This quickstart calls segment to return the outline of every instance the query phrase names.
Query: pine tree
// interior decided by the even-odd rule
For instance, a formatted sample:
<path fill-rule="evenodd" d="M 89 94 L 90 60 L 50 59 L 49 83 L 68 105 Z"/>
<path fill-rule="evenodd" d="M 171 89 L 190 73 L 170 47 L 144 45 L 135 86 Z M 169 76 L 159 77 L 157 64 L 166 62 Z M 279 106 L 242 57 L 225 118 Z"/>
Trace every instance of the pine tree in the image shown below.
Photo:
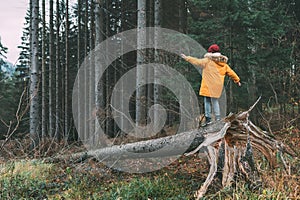
<path fill-rule="evenodd" d="M 66 0 L 66 12 L 65 17 L 66 21 L 65 26 L 65 60 L 64 79 L 64 139 L 67 140 L 68 140 L 68 134 L 70 129 L 69 118 L 69 75 L 70 55 L 69 32 L 70 25 L 69 16 L 69 0 Z"/>
<path fill-rule="evenodd" d="M 54 11 L 53 4 L 54 4 L 53 0 L 50 0 L 49 5 L 50 3 L 49 10 L 49 68 L 48 75 L 49 73 L 48 82 L 48 106 L 49 111 L 48 109 L 49 115 L 48 114 L 49 129 L 49 135 L 50 137 L 54 137 L 54 121 L 53 123 L 54 115 L 54 105 L 53 87 L 54 61 L 54 56 L 55 52 L 54 45 L 54 15 Z"/>
<path fill-rule="evenodd" d="M 141 66 L 144 64 L 145 60 L 145 52 L 144 48 L 146 44 L 146 34 L 145 30 L 146 26 L 146 0 L 138 0 L 138 9 L 137 30 L 137 70 L 136 101 L 136 124 L 138 125 L 142 125 L 146 123 L 146 92 L 145 88 L 146 78 L 146 72 L 144 68 Z"/>
<path fill-rule="evenodd" d="M 30 21 L 31 20 L 30 15 L 30 9 L 28 9 L 25 17 L 25 21 L 21 39 L 21 43 L 18 47 L 20 50 L 20 52 L 16 66 L 16 70 L 18 74 L 17 77 L 18 79 L 19 77 L 20 81 L 27 81 L 30 77 L 29 73 L 30 55 L 30 29 L 31 31 L 30 24 L 31 24 Z"/>
<path fill-rule="evenodd" d="M 62 101 L 61 94 L 61 71 L 60 60 L 61 62 L 60 53 L 60 24 L 60 17 L 61 19 L 60 12 L 60 4 L 59 0 L 57 0 L 56 3 L 56 37 L 55 42 L 56 46 L 55 67 L 55 137 L 58 141 L 59 140 L 62 138 L 61 120 L 61 105 Z"/>
<path fill-rule="evenodd" d="M 159 63 L 159 57 L 158 40 L 160 33 L 159 29 L 160 31 L 162 19 L 162 4 L 161 0 L 155 0 L 154 3 L 154 26 L 157 28 L 154 34 L 154 61 L 157 63 Z M 160 104 L 161 89 L 159 78 L 159 72 L 156 70 L 154 70 L 154 86 L 153 90 L 154 94 L 153 93 L 154 100 L 154 104 Z M 159 114 L 158 110 L 154 110 L 154 126 L 157 127 L 158 120 L 159 118 Z"/>
<path fill-rule="evenodd" d="M 0 66 L 5 63 L 3 59 L 7 58 L 6 57 L 5 55 L 7 52 L 8 48 L 2 45 L 1 40 L 1 36 L 0 38 Z"/>
<path fill-rule="evenodd" d="M 103 76 L 97 83 L 98 78 L 99 80 L 100 72 L 99 65 L 100 59 L 101 59 L 99 54 L 97 53 L 96 52 L 95 59 L 95 102 L 96 108 L 94 114 L 95 112 L 95 119 L 99 121 L 95 126 L 95 130 L 99 130 L 99 124 L 102 124 L 104 120 L 103 119 L 105 107 L 105 101 L 104 96 L 105 92 L 104 87 L 104 80 Z M 104 1 L 97 1 L 95 7 L 95 44 L 96 48 L 100 43 L 104 41 L 105 38 L 104 33 L 105 32 L 104 25 Z"/>
<path fill-rule="evenodd" d="M 30 40 L 31 40 L 31 52 L 32 56 L 31 61 L 30 92 L 30 136 L 32 141 L 32 145 L 31 148 L 32 148 L 36 147 L 39 143 L 39 130 L 41 123 L 40 124 L 39 105 L 39 60 L 38 56 L 39 48 L 39 43 L 38 39 L 39 33 L 38 29 L 39 19 L 39 1 L 37 0 L 32 0 L 32 16 L 31 20 L 32 28 L 31 27 L 32 32 Z"/>
<path fill-rule="evenodd" d="M 45 77 L 46 69 L 46 15 L 45 0 L 42 0 L 42 72 L 41 70 L 42 76 L 42 99 L 42 104 L 41 108 L 42 118 L 42 131 L 41 129 L 42 139 L 44 139 L 45 138 L 47 133 L 46 118 L 46 112 L 47 114 L 46 107 L 46 75 Z"/>

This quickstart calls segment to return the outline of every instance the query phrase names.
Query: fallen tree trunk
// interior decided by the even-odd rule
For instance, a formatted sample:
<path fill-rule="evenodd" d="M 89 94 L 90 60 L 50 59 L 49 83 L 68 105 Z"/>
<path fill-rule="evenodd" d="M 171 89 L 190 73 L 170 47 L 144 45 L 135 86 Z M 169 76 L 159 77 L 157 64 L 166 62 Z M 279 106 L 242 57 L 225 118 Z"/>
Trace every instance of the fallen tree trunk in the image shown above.
<path fill-rule="evenodd" d="M 116 169 L 123 170 L 130 172 L 146 172 L 143 168 L 146 164 L 157 163 L 162 164 L 159 166 L 154 166 L 151 170 L 159 169 L 164 166 L 169 162 L 169 158 L 174 160 L 180 156 L 185 152 L 187 156 L 196 153 L 201 149 L 205 151 L 211 166 L 206 180 L 196 193 L 196 199 L 201 198 L 206 192 L 208 187 L 211 183 L 217 173 L 218 168 L 222 168 L 221 175 L 222 185 L 225 187 L 232 183 L 236 173 L 243 174 L 245 178 L 253 189 L 261 186 L 261 181 L 254 161 L 252 149 L 256 149 L 264 155 L 272 167 L 276 167 L 277 163 L 276 155 L 279 154 L 283 164 L 286 165 L 282 155 L 286 153 L 293 156 L 296 155 L 292 152 L 281 142 L 272 137 L 255 125 L 249 119 L 249 113 L 260 99 L 247 111 L 236 114 L 231 114 L 222 121 L 220 121 L 206 127 L 170 136 L 160 138 L 121 145 L 117 145 L 88 151 L 67 156 L 60 156 L 51 159 L 69 159 L 75 162 L 79 162 L 90 157 L 94 157 L 103 162 L 107 165 Z"/>
<path fill-rule="evenodd" d="M 210 126 L 181 133 L 178 134 L 160 138 L 119 145 L 108 146 L 104 148 L 96 148 L 85 152 L 81 152 L 70 155 L 63 155 L 45 159 L 48 162 L 59 162 L 62 160 L 74 162 L 81 162 L 90 158 L 94 158 L 112 168 L 122 171 L 137 173 L 140 173 L 158 170 L 174 161 L 185 153 L 190 152 L 196 148 L 202 143 L 207 144 L 207 137 L 211 138 L 215 140 L 223 138 L 230 123 L 228 122 L 220 121 Z"/>
<path fill-rule="evenodd" d="M 132 166 L 138 163 L 143 164 L 144 161 L 149 164 L 152 159 L 160 158 L 163 163 L 165 158 L 169 162 L 168 158 L 174 160 L 185 153 L 190 152 L 195 149 L 201 144 L 205 146 L 209 144 L 208 142 L 214 141 L 223 138 L 231 122 L 220 121 L 210 125 L 210 126 L 184 132 L 178 134 L 160 138 L 119 145 L 108 146 L 104 148 L 97 148 L 90 150 L 69 155 L 61 155 L 45 159 L 45 161 L 52 162 L 59 162 L 62 160 L 68 160 L 72 162 L 81 162 L 89 158 L 95 158 L 100 161 L 103 162 L 110 167 L 120 170 L 129 171 L 125 169 L 118 169 L 116 161 L 121 163 L 118 165 L 124 165 L 120 162 L 127 162 L 130 158 Z M 146 172 L 139 168 L 130 170 L 132 173 L 133 171 Z M 153 172 L 153 169 L 149 170 Z"/>

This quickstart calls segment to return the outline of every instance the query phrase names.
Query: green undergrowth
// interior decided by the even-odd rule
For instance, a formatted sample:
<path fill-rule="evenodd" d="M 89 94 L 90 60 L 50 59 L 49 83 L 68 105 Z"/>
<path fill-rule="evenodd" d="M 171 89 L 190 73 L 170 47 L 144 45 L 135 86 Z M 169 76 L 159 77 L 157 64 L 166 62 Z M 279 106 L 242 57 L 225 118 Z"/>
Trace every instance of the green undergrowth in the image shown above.
<path fill-rule="evenodd" d="M 116 171 L 108 168 L 101 163 L 92 159 L 82 163 L 57 163 L 53 164 L 30 160 L 24 161 L 10 161 L 0 164 L 0 200 L 21 199 L 71 199 L 79 200 L 84 199 L 123 200 L 179 200 L 194 199 L 194 194 L 204 182 L 207 176 L 209 170 L 208 161 L 195 155 L 188 157 L 182 157 L 171 164 L 157 171 L 147 173 L 133 174 Z M 231 187 L 221 189 L 221 181 L 216 178 L 208 189 L 206 196 L 202 199 L 221 200 L 226 199 L 235 200 L 244 199 L 259 200 L 267 199 L 271 200 L 292 199 L 300 199 L 300 165 L 299 158 L 295 158 L 287 157 L 288 172 L 286 172 L 281 164 L 276 169 L 271 169 L 266 160 L 261 156 L 257 156 L 256 161 L 262 182 L 262 187 L 254 191 L 250 189 L 244 179 L 238 177 Z M 281 139 L 295 150 L 299 156 L 300 138 L 300 131 L 294 128 L 292 132 L 284 132 L 280 133 Z"/>
<path fill-rule="evenodd" d="M 0 182 L 1 193 L 0 194 L 0 199 L 71 199 L 136 200 L 154 200 L 167 199 L 165 200 L 193 199 L 193 194 L 201 185 L 204 181 L 207 174 L 206 169 L 190 169 L 196 166 L 190 166 L 183 161 L 178 162 L 169 168 L 165 168 L 156 172 L 141 174 L 130 174 L 109 170 L 111 169 L 97 170 L 101 166 L 95 166 L 92 168 L 90 163 L 80 164 L 80 166 L 62 166 L 58 164 L 49 164 L 40 162 L 25 161 L 21 162 L 10 162 L 1 165 Z M 252 192 L 244 181 L 238 181 L 234 183 L 232 187 L 220 189 L 220 184 L 218 179 L 215 180 L 204 199 L 289 199 L 292 197 L 296 198 L 298 194 L 293 188 L 298 187 L 299 175 L 286 176 L 279 170 L 271 172 L 266 170 L 262 175 L 264 182 L 264 187 Z"/>
<path fill-rule="evenodd" d="M 44 199 L 48 194 L 46 189 L 48 179 L 50 176 L 51 172 L 54 168 L 52 164 L 46 164 L 39 162 L 24 161 L 22 162 L 9 162 L 5 164 L 0 165 L 0 189 L 1 187 L 0 199 Z"/>
<path fill-rule="evenodd" d="M 36 162 L 26 161 L 28 162 L 11 162 L 1 165 L 0 182 L 1 191 L 0 195 L 0 199 L 129 199 L 186 199 L 190 199 L 193 191 L 199 185 L 188 179 L 177 178 L 175 174 L 170 175 L 166 172 L 158 173 L 138 174 L 127 174 L 119 172 L 109 172 L 105 171 L 101 174 L 95 174 L 88 171 L 89 165 L 84 165 L 88 169 L 80 170 L 74 168 Z M 103 175 L 108 172 L 111 175 Z M 195 188 L 192 188 L 193 184 Z"/>

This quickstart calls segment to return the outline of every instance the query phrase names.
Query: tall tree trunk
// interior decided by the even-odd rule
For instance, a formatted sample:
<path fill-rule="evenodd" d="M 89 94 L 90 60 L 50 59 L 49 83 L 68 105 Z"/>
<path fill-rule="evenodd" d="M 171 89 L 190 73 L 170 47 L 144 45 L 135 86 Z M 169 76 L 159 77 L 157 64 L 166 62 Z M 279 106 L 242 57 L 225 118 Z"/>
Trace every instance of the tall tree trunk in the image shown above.
<path fill-rule="evenodd" d="M 89 34 L 88 27 L 89 29 L 88 25 L 89 19 L 88 13 L 89 14 L 88 10 L 89 8 L 89 0 L 85 0 L 84 17 L 84 52 L 85 56 L 87 56 L 89 49 Z"/>
<path fill-rule="evenodd" d="M 95 94 L 95 57 L 90 54 L 90 66 L 89 82 L 90 80 L 89 87 L 89 111 L 91 111 L 95 109 L 95 97 L 91 95 L 94 94 Z M 90 10 L 90 35 L 89 42 L 90 52 L 92 52 L 94 50 L 95 46 L 95 2 L 93 1 L 91 1 Z M 89 125 L 89 131 L 92 135 L 94 133 L 95 129 L 95 121 L 93 118 L 93 116 L 90 116 Z"/>
<path fill-rule="evenodd" d="M 69 77 L 68 79 L 69 58 L 69 22 L 69 0 L 66 0 L 66 25 L 65 32 L 66 30 L 65 37 L 65 44 L 66 42 L 65 51 L 65 62 L 64 85 L 65 94 L 64 97 L 64 138 L 67 142 L 68 139 L 69 127 L 69 118 L 68 114 L 69 109 L 68 102 L 69 104 L 68 92 L 68 88 L 69 86 L 68 81 Z"/>
<path fill-rule="evenodd" d="M 45 0 L 42 0 L 42 26 L 43 24 L 42 31 L 42 138 L 43 140 L 46 136 L 47 127 L 46 124 L 46 96 L 45 98 L 46 92 L 46 80 L 45 76 L 46 60 L 46 38 L 46 28 L 45 9 Z"/>
<path fill-rule="evenodd" d="M 148 1 L 147 10 L 148 10 L 147 15 L 147 23 L 146 27 L 153 27 L 154 25 L 154 0 L 150 0 Z M 148 84 L 146 88 L 147 89 L 146 96 L 147 96 L 146 101 L 147 106 L 146 107 L 146 112 L 150 110 L 150 109 L 153 104 L 154 87 L 153 84 Z M 147 59 L 146 57 L 147 62 L 145 63 L 153 63 L 154 59 L 154 50 L 152 47 L 151 49 L 147 49 L 146 51 Z M 154 31 L 149 31 L 146 33 L 147 39 L 147 45 L 153 45 L 154 43 Z M 154 74 L 154 70 L 151 68 L 147 68 L 147 82 L 149 83 L 153 83 Z M 150 120 L 149 115 L 146 119 L 147 124 L 149 124 Z"/>
<path fill-rule="evenodd" d="M 61 114 L 61 103 L 60 94 L 61 88 L 60 80 L 61 82 L 60 69 L 60 56 L 59 52 L 60 42 L 60 30 L 59 32 L 60 26 L 60 9 L 59 0 L 57 0 L 56 3 L 56 67 L 55 65 L 56 70 L 55 91 L 55 98 L 56 96 L 55 105 L 55 114 L 55 136 L 57 140 L 60 140 L 61 138 L 61 130 L 60 126 Z"/>
<path fill-rule="evenodd" d="M 97 121 L 99 116 L 100 117 L 99 122 L 101 123 L 96 123 L 95 128 L 95 130 L 98 130 L 99 126 L 102 122 L 105 108 L 104 89 L 104 79 L 102 78 L 99 80 L 100 72 L 101 72 L 99 66 L 100 59 L 100 55 L 96 54 L 95 63 L 95 81 L 96 79 L 95 86 L 95 102 L 96 106 L 95 115 Z M 104 39 L 104 15 L 103 8 L 104 4 L 103 0 L 98 0 L 95 9 L 95 22 L 96 20 L 95 29 L 95 40 L 96 46 L 100 44 Z M 98 80 L 100 81 L 98 83 L 97 80 Z"/>
<path fill-rule="evenodd" d="M 144 30 L 145 30 L 146 24 L 146 0 L 138 0 L 138 9 L 137 30 L 137 78 L 136 93 L 136 123 L 137 125 L 141 125 L 145 124 L 146 120 L 146 92 L 145 88 L 146 78 L 146 71 L 147 70 L 143 69 L 142 64 L 144 64 L 145 58 L 145 52 L 144 48 L 146 44 L 146 34 Z"/>
<path fill-rule="evenodd" d="M 109 105 L 110 103 L 109 102 L 111 95 L 112 88 L 111 87 L 113 76 L 112 70 L 111 67 L 113 66 L 110 66 L 107 70 L 106 76 L 105 79 L 105 87 L 106 91 L 105 94 L 106 100 L 105 98 L 106 105 L 105 106 L 106 111 L 106 115 L 105 130 L 107 134 L 111 137 L 113 137 L 114 133 L 113 132 L 113 127 L 111 123 L 111 110 Z M 111 26 L 111 14 L 110 12 L 106 12 L 106 29 L 105 31 L 106 35 L 106 39 L 111 36 L 111 31 L 112 33 Z M 106 0 L 106 4 L 105 6 L 107 11 L 110 11 L 111 9 L 112 0 Z M 106 52 L 106 56 L 108 56 L 110 52 Z"/>
<path fill-rule="evenodd" d="M 158 43 L 158 39 L 160 34 L 159 29 L 161 26 L 162 17 L 161 13 L 162 5 L 161 0 L 155 0 L 154 5 L 154 26 L 158 28 L 158 29 L 155 30 L 154 37 L 154 59 L 155 63 L 159 63 L 160 62 L 159 57 Z M 160 102 L 159 103 L 160 92 L 161 88 L 159 84 L 160 83 L 159 78 L 159 72 L 156 70 L 154 70 L 154 104 L 159 104 Z M 159 118 L 159 114 L 158 110 L 154 110 L 154 127 L 157 127 L 157 123 L 158 124 L 160 123 L 157 121 Z"/>
<path fill-rule="evenodd" d="M 122 39 L 120 42 L 120 61 L 121 59 L 120 68 L 120 76 L 122 76 L 126 73 L 127 65 L 126 61 L 127 61 L 128 56 L 124 55 L 124 42 Z M 128 29 L 126 19 L 126 9 L 127 11 L 126 5 L 128 5 L 126 1 L 122 1 L 121 4 L 121 23 L 120 32 L 126 31 Z M 121 134 L 129 132 L 128 130 L 130 130 L 130 126 L 128 122 L 127 121 L 126 116 L 122 115 L 120 117 L 120 122 Z M 119 100 L 120 104 L 120 110 L 122 111 L 126 108 L 126 104 L 129 103 L 125 101 L 124 98 L 120 98 Z M 126 86 L 123 84 L 122 83 L 120 90 L 120 96 L 123 97 L 124 97 L 125 93 L 124 90 L 125 92 Z"/>
<path fill-rule="evenodd" d="M 29 0 L 29 14 L 30 12 L 29 16 L 30 14 L 29 27 L 29 40 L 30 40 L 31 40 L 32 36 L 32 14 L 33 16 L 32 11 L 33 10 L 32 7 L 33 7 L 32 4 L 32 0 Z M 31 66 L 32 56 L 32 43 L 29 41 L 29 48 L 30 48 L 28 61 L 28 65 Z M 28 94 L 27 92 L 28 100 L 28 104 L 29 106 L 31 102 L 30 97 L 30 89 L 28 89 Z M 30 83 L 27 85 L 30 86 Z"/>
<path fill-rule="evenodd" d="M 39 36 L 38 32 L 39 16 L 39 1 L 37 0 L 32 0 L 32 11 L 31 26 L 32 24 L 31 31 L 32 29 L 31 36 L 31 55 L 32 53 L 31 62 L 31 72 L 30 81 L 31 79 L 30 88 L 30 136 L 33 143 L 32 142 L 31 148 L 33 148 L 37 146 L 39 142 L 39 128 L 40 124 L 39 105 L 39 91 L 38 93 L 39 85 L 39 62 L 38 58 L 39 46 L 38 36 Z"/>
<path fill-rule="evenodd" d="M 82 34 L 81 23 L 81 14 L 82 4 L 81 6 L 82 0 L 78 0 L 78 25 L 77 42 L 77 66 L 78 70 L 80 69 L 81 59 L 81 45 Z M 83 131 L 84 130 L 82 126 L 81 127 L 82 122 L 81 124 L 82 111 L 81 106 L 80 106 L 82 102 L 82 99 L 79 94 L 78 97 L 78 105 L 79 105 L 77 109 L 77 114 L 78 122 L 76 122 L 80 125 L 77 130 L 78 131 L 78 135 L 80 135 Z M 80 84 L 81 80 L 78 81 L 78 86 L 76 87 L 80 88 Z"/>
<path fill-rule="evenodd" d="M 84 59 L 85 65 L 89 65 L 89 59 L 87 59 L 88 54 L 89 50 L 89 33 L 88 29 L 89 29 L 88 25 L 89 21 L 89 11 L 88 13 L 89 5 L 89 0 L 85 0 L 84 19 Z M 85 84 L 84 105 L 85 103 L 84 110 L 84 114 L 86 119 L 90 118 L 86 115 L 88 115 L 88 107 L 89 101 L 88 103 L 89 97 L 89 84 Z M 85 123 L 84 121 L 84 126 L 85 138 L 89 138 L 89 123 L 87 120 Z M 89 69 L 91 68 L 86 68 L 83 83 L 87 83 L 90 79 L 89 78 Z"/>
<path fill-rule="evenodd" d="M 49 103 L 48 101 L 49 107 L 48 105 L 49 113 L 48 117 L 49 125 L 49 135 L 50 137 L 54 137 L 54 132 L 53 113 L 53 79 L 54 57 L 54 27 L 53 20 L 54 22 L 53 11 L 53 0 L 50 0 L 50 9 L 49 24 L 50 28 L 49 45 L 50 45 L 49 50 L 49 81 L 48 85 L 49 95 Z"/>
<path fill-rule="evenodd" d="M 33 0 L 29 0 L 29 11 L 30 15 L 29 26 L 29 37 L 30 41 L 32 37 L 32 29 L 33 25 L 32 27 L 33 22 L 32 18 L 33 14 Z M 30 58 L 29 62 L 31 63 L 29 63 L 31 66 L 32 51 L 31 52 L 32 48 L 32 45 L 31 41 L 28 42 L 31 43 L 28 45 L 30 45 L 29 60 Z"/>

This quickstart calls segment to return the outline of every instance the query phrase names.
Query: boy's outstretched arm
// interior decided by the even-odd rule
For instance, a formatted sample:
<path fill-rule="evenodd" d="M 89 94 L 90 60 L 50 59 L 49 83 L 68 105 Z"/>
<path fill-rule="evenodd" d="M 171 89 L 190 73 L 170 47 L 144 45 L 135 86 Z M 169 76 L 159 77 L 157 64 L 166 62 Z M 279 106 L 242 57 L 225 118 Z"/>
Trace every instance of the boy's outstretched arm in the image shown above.
<path fill-rule="evenodd" d="M 186 61 L 192 64 L 197 66 L 202 67 L 206 64 L 205 63 L 204 59 L 200 59 L 190 56 L 186 56 L 185 54 L 181 54 L 181 57 Z"/>

